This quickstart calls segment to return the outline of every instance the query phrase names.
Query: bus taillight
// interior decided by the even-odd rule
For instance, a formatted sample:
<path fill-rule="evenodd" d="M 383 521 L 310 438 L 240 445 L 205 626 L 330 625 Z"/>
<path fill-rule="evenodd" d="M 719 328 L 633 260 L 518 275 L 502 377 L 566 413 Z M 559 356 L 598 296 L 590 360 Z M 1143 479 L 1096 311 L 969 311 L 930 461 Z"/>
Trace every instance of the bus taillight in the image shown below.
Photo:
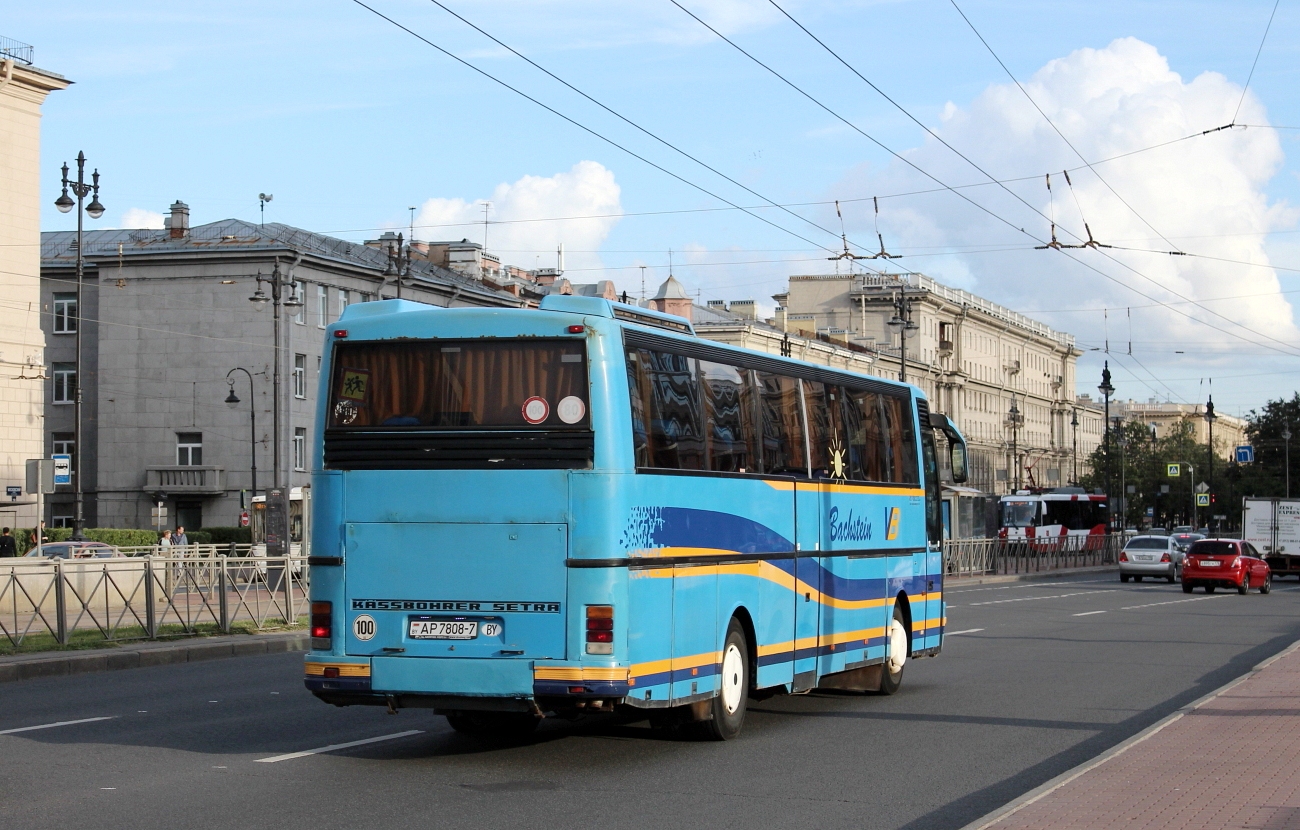
<path fill-rule="evenodd" d="M 332 646 L 332 602 L 319 601 L 311 603 L 311 645 L 313 650 L 329 650 Z"/>
<path fill-rule="evenodd" d="M 586 609 L 586 652 L 590 654 L 600 654 L 607 655 L 613 653 L 613 627 L 614 621 L 613 606 L 603 605 L 588 605 Z"/>

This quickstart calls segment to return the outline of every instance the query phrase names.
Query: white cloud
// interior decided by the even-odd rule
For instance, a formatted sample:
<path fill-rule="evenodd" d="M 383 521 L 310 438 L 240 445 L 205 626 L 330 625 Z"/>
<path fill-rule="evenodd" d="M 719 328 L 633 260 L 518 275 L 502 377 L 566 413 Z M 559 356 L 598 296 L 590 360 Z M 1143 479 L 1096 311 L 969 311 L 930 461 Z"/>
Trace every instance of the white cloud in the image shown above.
<path fill-rule="evenodd" d="M 622 214 L 620 190 L 612 171 L 593 161 L 581 161 L 568 171 L 549 177 L 527 175 L 512 183 L 500 183 L 486 200 L 491 202 L 488 232 L 488 250 L 501 258 L 502 263 L 527 268 L 555 266 L 555 250 L 563 242 L 565 249 L 565 266 L 573 282 L 592 282 L 605 277 L 597 271 L 583 270 L 603 267 L 598 250 Z M 432 198 L 423 203 L 416 219 L 417 238 L 430 240 L 463 237 L 482 243 L 483 200 Z M 463 227 L 419 229 L 421 225 L 442 225 L 463 222 Z M 562 217 L 561 221 L 511 221 Z"/>
<path fill-rule="evenodd" d="M 1061 242 L 1078 242 L 1085 217 L 1098 241 L 1159 251 L 1170 249 L 1143 219 L 1187 252 L 1266 265 L 1270 262 L 1262 233 L 1295 223 L 1296 213 L 1285 204 L 1271 203 L 1264 190 L 1284 159 L 1275 131 L 1259 129 L 1222 131 L 1094 166 L 1105 182 L 1087 169 L 1072 173 L 1073 197 L 1059 171 L 1052 175 L 1054 203 L 1049 200 L 1042 173 L 1080 166 L 1078 159 L 1013 84 L 990 86 L 966 107 L 946 106 L 938 133 L 998 178 L 1035 176 L 1008 186 L 1043 214 L 1056 217 Z M 1082 49 L 1047 64 L 1025 83 L 1026 90 L 1085 157 L 1095 162 L 1229 123 L 1242 95 L 1241 87 L 1210 71 L 1185 82 L 1151 44 L 1126 37 L 1100 49 Z M 1176 306 L 1205 321 L 1258 340 L 1300 341 L 1293 314 L 1272 268 L 1234 265 L 1207 259 L 1114 251 L 1108 253 L 1155 281 L 1148 281 L 1090 249 L 1069 253 L 1160 301 L 1179 302 L 1170 291 L 1198 300 L 1238 295 L 1258 295 L 1209 304 L 1211 309 L 1249 328 L 1249 332 L 1186 303 Z M 1045 250 L 902 260 L 898 262 L 1022 310 L 1097 307 L 1123 308 L 1152 302 L 1069 261 L 1058 252 Z M 1033 245 L 1025 236 L 949 193 L 881 201 L 881 220 L 887 247 Z M 1134 328 L 1145 355 L 1171 355 L 1178 346 L 1160 347 L 1163 340 L 1219 347 L 1225 360 L 1241 342 L 1162 307 L 1134 311 Z M 988 180 L 929 137 L 906 157 L 950 185 Z M 857 193 L 897 193 L 936 185 L 896 161 L 879 173 L 865 167 L 844 183 Z M 995 186 L 963 190 L 974 200 L 1042 239 L 1048 237 L 1048 222 Z M 1094 344 L 1103 338 L 1102 312 L 1048 317 L 1047 321 Z M 1263 105 L 1247 94 L 1238 122 L 1268 124 Z M 873 234 L 860 217 L 857 230 L 862 239 Z M 1125 205 L 1107 183 L 1139 214 Z"/>
<path fill-rule="evenodd" d="M 123 213 L 118 226 L 127 229 L 162 229 L 164 225 L 164 217 L 161 213 L 139 208 L 131 208 Z"/>

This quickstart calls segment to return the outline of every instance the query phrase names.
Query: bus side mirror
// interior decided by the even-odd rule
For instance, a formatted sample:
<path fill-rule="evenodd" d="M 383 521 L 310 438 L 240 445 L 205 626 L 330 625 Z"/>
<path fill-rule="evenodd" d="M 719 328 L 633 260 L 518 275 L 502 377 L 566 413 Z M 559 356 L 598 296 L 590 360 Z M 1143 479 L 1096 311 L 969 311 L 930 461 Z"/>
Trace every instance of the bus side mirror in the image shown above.
<path fill-rule="evenodd" d="M 964 443 L 957 441 L 950 442 L 950 465 L 954 483 L 964 483 L 967 479 L 968 475 L 967 464 L 967 451 Z"/>

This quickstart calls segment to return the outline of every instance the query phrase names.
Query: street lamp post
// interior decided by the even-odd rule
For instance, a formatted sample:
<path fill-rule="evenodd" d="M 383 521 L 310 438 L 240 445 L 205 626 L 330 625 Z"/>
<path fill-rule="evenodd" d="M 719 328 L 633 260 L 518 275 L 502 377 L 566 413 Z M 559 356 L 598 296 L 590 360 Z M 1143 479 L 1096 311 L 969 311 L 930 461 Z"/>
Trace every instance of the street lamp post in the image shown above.
<path fill-rule="evenodd" d="M 383 277 L 393 277 L 396 285 L 396 298 L 401 300 L 403 283 L 410 285 L 410 277 L 412 262 L 411 245 L 404 246 L 403 234 L 398 233 L 394 241 L 390 234 L 385 234 L 388 238 L 387 256 L 388 260 Z"/>
<path fill-rule="evenodd" d="M 1077 408 L 1072 408 L 1071 412 L 1072 440 L 1072 484 L 1078 485 L 1078 449 L 1077 445 L 1078 413 Z"/>
<path fill-rule="evenodd" d="M 75 181 L 68 179 L 69 167 L 66 162 L 62 167 L 62 195 L 54 202 L 59 211 L 66 213 L 77 207 L 76 304 L 75 362 L 73 471 L 75 502 L 74 526 L 71 538 L 77 541 L 84 540 L 83 486 L 82 383 L 82 358 L 84 243 L 83 213 L 94 219 L 101 218 L 106 208 L 98 201 L 99 177 L 97 169 L 93 170 L 91 183 L 85 182 L 84 169 L 86 160 L 83 152 L 79 152 L 77 158 L 77 177 Z M 83 201 L 86 195 L 92 195 L 92 201 L 83 207 Z M 69 188 L 76 196 L 75 204 L 69 194 Z"/>
<path fill-rule="evenodd" d="M 233 409 L 241 402 L 234 390 L 234 382 L 231 376 L 234 372 L 241 371 L 247 376 L 250 387 L 250 448 L 251 498 L 255 498 L 257 494 L 257 466 L 256 462 L 257 454 L 256 405 L 252 376 L 250 372 L 242 367 L 236 367 L 228 372 L 226 377 L 229 385 L 229 393 L 225 401 Z"/>
<path fill-rule="evenodd" d="M 1012 437 L 1011 446 L 1011 463 L 1015 465 L 1013 493 L 1021 488 L 1021 466 L 1018 451 L 1018 431 L 1024 421 L 1023 415 L 1017 406 L 1015 396 L 1013 392 L 1007 419 L 1007 424 L 1010 428 Z"/>
<path fill-rule="evenodd" d="M 1102 377 L 1102 382 L 1098 387 L 1099 392 L 1103 394 L 1105 402 L 1104 417 L 1104 429 L 1105 463 L 1106 467 L 1105 472 L 1108 512 L 1108 528 L 1113 529 L 1113 497 L 1111 492 L 1112 488 L 1110 420 L 1109 410 L 1110 398 L 1115 391 L 1111 381 L 1111 374 L 1108 367 L 1108 361 L 1105 361 Z"/>
<path fill-rule="evenodd" d="M 1285 444 L 1285 469 L 1286 491 L 1286 498 L 1290 498 L 1289 454 L 1289 441 L 1292 436 L 1289 426 L 1284 428 L 1282 434 Z"/>
<path fill-rule="evenodd" d="M 1207 422 L 1208 431 L 1207 464 L 1207 493 L 1212 494 L 1214 483 L 1214 457 L 1213 424 L 1217 418 L 1211 394 L 1207 400 L 1204 418 Z M 1214 522 L 1212 509 L 1209 513 L 1209 519 L 1206 526 Z"/>
<path fill-rule="evenodd" d="M 919 327 L 911 318 L 912 312 L 912 299 L 904 291 L 895 293 L 893 300 L 895 315 L 886 323 L 890 328 L 900 333 L 900 381 L 905 383 L 907 379 L 906 370 L 907 366 L 906 341 L 908 336 L 913 336 Z"/>
<path fill-rule="evenodd" d="M 273 488 L 286 498 L 288 491 L 282 478 L 281 435 L 282 383 L 281 326 L 282 308 L 300 308 L 303 304 L 302 298 L 298 296 L 294 283 L 282 277 L 277 258 L 271 277 L 263 277 L 260 272 L 256 275 L 257 289 L 249 299 L 258 310 L 272 304 L 273 310 L 273 457 Z M 273 510 L 270 503 L 272 493 L 268 490 L 267 505 L 267 519 L 268 555 L 270 555 L 269 542 L 273 534 L 284 546 L 287 553 L 288 525 L 287 503 Z M 272 517 L 280 517 L 283 527 L 272 527 Z M 269 297 L 263 289 L 264 282 L 269 284 L 271 292 Z M 283 291 L 287 287 L 293 292 L 286 298 Z"/>

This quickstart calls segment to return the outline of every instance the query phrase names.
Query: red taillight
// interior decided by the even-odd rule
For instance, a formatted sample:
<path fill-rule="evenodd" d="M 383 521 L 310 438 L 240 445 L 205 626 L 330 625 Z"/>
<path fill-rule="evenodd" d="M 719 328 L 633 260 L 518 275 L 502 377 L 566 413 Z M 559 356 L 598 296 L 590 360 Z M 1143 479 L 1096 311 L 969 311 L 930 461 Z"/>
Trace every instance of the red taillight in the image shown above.
<path fill-rule="evenodd" d="M 586 609 L 586 654 L 613 654 L 614 607 L 607 605 L 588 605 Z"/>
<path fill-rule="evenodd" d="M 328 678 L 338 678 L 340 675 L 340 669 L 336 666 L 328 666 L 323 669 L 323 677 Z"/>
<path fill-rule="evenodd" d="M 332 602 L 319 601 L 311 603 L 311 620 L 310 624 L 312 641 L 311 645 L 313 650 L 329 650 L 332 646 Z"/>
<path fill-rule="evenodd" d="M 334 331 L 334 338 L 344 338 L 348 337 L 348 330 L 344 329 L 338 329 Z"/>
<path fill-rule="evenodd" d="M 1129 561 L 1127 555 L 1125 551 L 1121 551 L 1119 557 L 1119 562 L 1125 562 Z"/>
<path fill-rule="evenodd" d="M 567 331 L 572 334 L 579 334 L 584 332 L 585 328 L 583 325 L 569 325 Z"/>
<path fill-rule="evenodd" d="M 1170 562 L 1171 560 L 1170 554 L 1166 552 L 1161 558 L 1161 562 Z"/>

